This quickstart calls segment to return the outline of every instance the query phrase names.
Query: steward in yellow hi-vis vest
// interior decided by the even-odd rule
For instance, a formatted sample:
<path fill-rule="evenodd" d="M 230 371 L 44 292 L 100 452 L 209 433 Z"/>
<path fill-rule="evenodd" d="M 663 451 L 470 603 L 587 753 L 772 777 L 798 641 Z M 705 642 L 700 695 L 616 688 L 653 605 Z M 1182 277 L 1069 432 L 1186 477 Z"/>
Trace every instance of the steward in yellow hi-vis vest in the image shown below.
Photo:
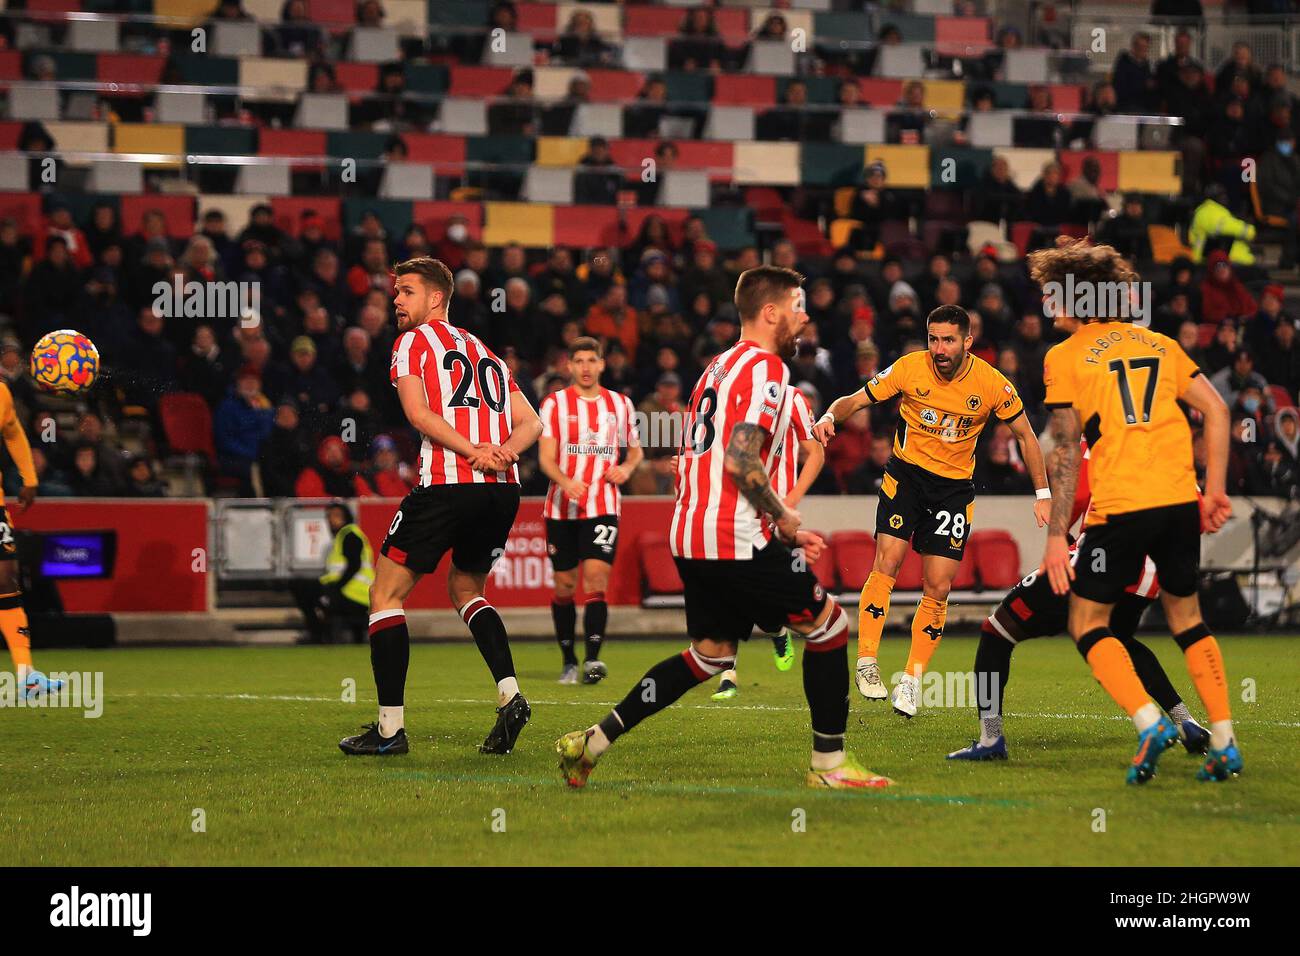
<path fill-rule="evenodd" d="M 327 519 L 334 536 L 326 560 L 326 572 L 316 581 L 295 581 L 294 592 L 307 624 L 308 631 L 301 643 L 336 642 L 342 629 L 348 630 L 354 643 L 365 643 L 369 608 L 369 589 L 374 580 L 374 552 L 363 531 L 353 520 L 350 508 L 336 501 L 327 508 Z"/>

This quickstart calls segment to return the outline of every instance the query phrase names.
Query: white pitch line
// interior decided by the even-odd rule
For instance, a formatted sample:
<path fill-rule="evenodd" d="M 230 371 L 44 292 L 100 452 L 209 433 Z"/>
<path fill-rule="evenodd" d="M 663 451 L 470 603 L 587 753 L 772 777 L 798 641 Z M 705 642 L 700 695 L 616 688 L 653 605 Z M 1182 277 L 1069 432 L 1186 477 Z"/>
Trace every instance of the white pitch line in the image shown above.
<path fill-rule="evenodd" d="M 287 695 L 172 693 L 128 693 L 107 695 L 110 699 L 115 697 L 138 698 L 192 699 L 341 703 L 340 698 L 311 696 Z M 807 713 L 806 707 L 790 707 L 773 705 L 701 704 L 676 704 L 680 708 L 714 711 L 754 711 Z M 1010 712 L 1002 715 L 1010 719 L 1036 718 L 1070 720 L 1107 720 L 1122 721 L 1130 719 L 1122 715 L 1050 713 L 1023 713 Z M 570 700 L 560 701 L 529 698 L 529 704 L 548 706 L 575 706 L 614 707 L 619 701 Z M 491 702 L 486 698 L 437 698 L 420 701 L 429 704 L 483 704 Z M 1247 719 L 1239 722 L 1248 725 L 1293 728 L 1300 728 L 1300 722 L 1253 720 Z"/>

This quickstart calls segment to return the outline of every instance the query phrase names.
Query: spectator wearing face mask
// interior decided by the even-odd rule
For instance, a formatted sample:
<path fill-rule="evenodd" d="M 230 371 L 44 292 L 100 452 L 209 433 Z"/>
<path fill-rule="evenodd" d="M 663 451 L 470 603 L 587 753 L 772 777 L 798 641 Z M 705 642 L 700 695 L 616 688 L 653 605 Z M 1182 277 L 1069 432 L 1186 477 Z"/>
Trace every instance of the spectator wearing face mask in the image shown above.
<path fill-rule="evenodd" d="M 1257 185 L 1260 209 L 1264 215 L 1285 221 L 1285 237 L 1279 269 L 1290 269 L 1295 266 L 1297 255 L 1297 204 L 1300 200 L 1300 159 L 1295 152 L 1295 133 L 1289 128 L 1284 127 L 1277 132 L 1276 143 L 1259 158 L 1257 173 Z"/>
<path fill-rule="evenodd" d="M 1287 452 L 1283 444 L 1276 438 L 1267 443 L 1261 456 L 1250 463 L 1246 471 L 1245 494 L 1275 496 L 1289 499 L 1295 498 L 1300 487 L 1300 468 L 1295 457 Z"/>
<path fill-rule="evenodd" d="M 1253 356 L 1248 349 L 1240 348 L 1235 353 L 1232 364 L 1211 376 L 1209 381 L 1231 409 L 1235 406 L 1240 395 L 1247 389 L 1254 389 L 1262 396 L 1268 396 L 1268 383 L 1260 373 L 1255 370 Z M 1260 410 L 1257 402 L 1253 407 L 1242 407 L 1247 414 L 1254 415 Z M 1263 398 L 1269 413 L 1273 411 L 1271 398 Z"/>

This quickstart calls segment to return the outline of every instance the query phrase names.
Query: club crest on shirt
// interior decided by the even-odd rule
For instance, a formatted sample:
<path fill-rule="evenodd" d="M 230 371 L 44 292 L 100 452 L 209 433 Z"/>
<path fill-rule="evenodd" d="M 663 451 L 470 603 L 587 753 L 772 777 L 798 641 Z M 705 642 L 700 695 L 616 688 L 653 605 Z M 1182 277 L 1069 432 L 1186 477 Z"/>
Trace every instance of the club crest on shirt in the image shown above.
<path fill-rule="evenodd" d="M 968 409 L 975 411 L 980 407 L 981 401 L 977 395 L 969 395 L 966 401 Z"/>

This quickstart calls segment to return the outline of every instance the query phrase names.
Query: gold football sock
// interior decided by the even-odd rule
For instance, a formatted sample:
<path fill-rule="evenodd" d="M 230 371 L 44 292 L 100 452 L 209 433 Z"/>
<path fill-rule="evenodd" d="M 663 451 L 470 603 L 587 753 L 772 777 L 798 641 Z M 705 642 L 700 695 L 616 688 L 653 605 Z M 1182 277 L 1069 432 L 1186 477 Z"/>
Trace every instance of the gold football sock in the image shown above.
<path fill-rule="evenodd" d="M 947 602 L 924 595 L 918 605 L 912 621 L 911 632 L 911 647 L 905 670 L 907 674 L 919 677 L 927 667 L 940 642 L 944 625 L 946 620 Z"/>
<path fill-rule="evenodd" d="M 877 571 L 872 571 L 862 590 L 859 605 L 859 616 L 858 657 L 876 658 L 890 604 L 890 596 L 895 584 L 894 578 Z"/>

